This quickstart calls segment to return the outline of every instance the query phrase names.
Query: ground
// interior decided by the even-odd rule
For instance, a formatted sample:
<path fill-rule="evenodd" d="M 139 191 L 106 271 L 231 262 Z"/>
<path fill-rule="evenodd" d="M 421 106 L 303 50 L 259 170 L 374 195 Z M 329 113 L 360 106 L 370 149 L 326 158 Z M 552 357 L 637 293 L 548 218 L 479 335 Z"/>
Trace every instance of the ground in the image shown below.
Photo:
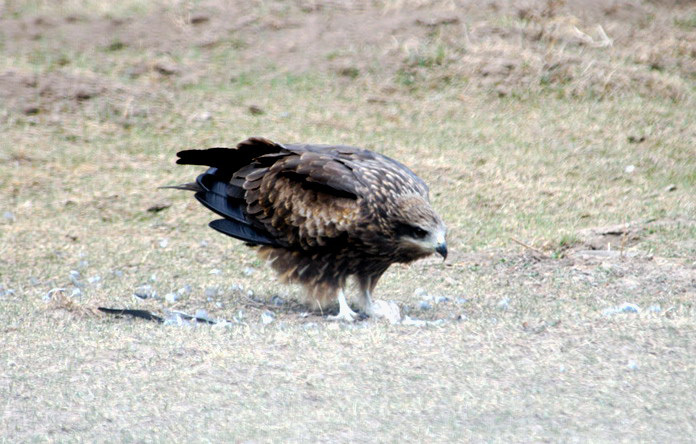
<path fill-rule="evenodd" d="M 31 0 L 0 3 L 0 400 L 0 441 L 397 441 L 625 441 L 688 442 L 696 433 L 696 136 L 696 7 L 689 1 L 358 1 L 161 1 Z M 300 289 L 281 285 L 250 249 L 207 228 L 211 216 L 187 193 L 157 187 L 190 181 L 201 168 L 174 166 L 176 150 L 233 144 L 249 136 L 264 136 L 283 142 L 343 143 L 374 149 L 405 162 L 430 184 L 433 204 L 448 224 L 449 258 L 391 267 L 378 286 L 375 297 L 396 302 L 405 318 L 400 324 L 371 320 L 350 324 L 331 322 L 295 303 Z M 173 310 L 230 321 L 216 324 L 160 323 L 102 315 L 97 306 L 140 308 L 166 316 Z"/>

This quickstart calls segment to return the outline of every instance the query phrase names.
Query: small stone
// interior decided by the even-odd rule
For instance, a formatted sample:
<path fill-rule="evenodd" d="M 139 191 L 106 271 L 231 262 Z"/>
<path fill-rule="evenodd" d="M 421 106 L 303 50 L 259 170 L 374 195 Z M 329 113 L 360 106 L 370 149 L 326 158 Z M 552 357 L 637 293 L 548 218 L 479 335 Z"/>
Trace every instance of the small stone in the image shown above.
<path fill-rule="evenodd" d="M 249 113 L 253 115 L 261 115 L 265 114 L 265 111 L 260 107 L 256 105 L 250 105 L 248 108 Z"/>
<path fill-rule="evenodd" d="M 154 290 L 151 285 L 143 285 L 135 289 L 133 295 L 141 299 L 155 298 L 157 294 Z"/>
<path fill-rule="evenodd" d="M 308 322 L 303 324 L 303 328 L 306 330 L 309 330 L 318 329 L 318 324 L 314 322 Z"/>
<path fill-rule="evenodd" d="M 216 303 L 215 301 L 215 306 L 220 309 L 224 308 L 223 307 L 223 303 L 219 301 L 217 301 Z"/>
<path fill-rule="evenodd" d="M 429 302 L 425 301 L 421 301 L 419 304 L 419 308 L 422 310 L 430 310 L 432 307 Z"/>
<path fill-rule="evenodd" d="M 238 322 L 243 322 L 245 315 L 245 311 L 241 309 L 239 310 L 238 311 L 236 317 L 235 315 L 235 320 Z"/>
<path fill-rule="evenodd" d="M 80 288 L 74 288 L 71 293 L 71 297 L 74 298 L 78 298 L 82 296 L 82 292 Z"/>
<path fill-rule="evenodd" d="M 155 64 L 154 67 L 155 71 L 163 75 L 168 75 L 166 76 L 172 75 L 179 74 L 180 70 L 178 66 L 172 63 L 162 61 Z"/>
<path fill-rule="evenodd" d="M 281 306 L 285 304 L 285 300 L 280 296 L 276 295 L 273 295 L 271 299 L 271 303 L 275 306 Z"/>
<path fill-rule="evenodd" d="M 624 303 L 618 306 L 608 308 L 603 310 L 603 314 L 607 316 L 614 315 L 620 313 L 640 313 L 640 307 L 635 304 L 629 303 Z"/>
<path fill-rule="evenodd" d="M 438 304 L 450 302 L 450 300 L 448 297 L 444 296 L 439 296 L 438 298 L 437 296 L 436 303 L 438 303 Z"/>
<path fill-rule="evenodd" d="M 154 283 L 155 282 L 157 281 L 157 277 L 156 274 L 152 274 L 149 279 L 149 281 Z"/>
<path fill-rule="evenodd" d="M 188 284 L 185 285 L 177 290 L 177 294 L 181 296 L 190 294 L 192 290 L 192 287 Z"/>
<path fill-rule="evenodd" d="M 202 24 L 207 22 L 211 19 L 206 15 L 202 14 L 192 15 L 189 21 L 191 24 L 196 25 Z"/>
<path fill-rule="evenodd" d="M 180 299 L 180 295 L 176 293 L 167 293 L 165 296 L 165 300 L 169 303 L 175 303 Z"/>
<path fill-rule="evenodd" d="M 218 275 L 222 274 L 222 271 L 220 269 L 214 268 L 209 271 L 209 274 L 214 275 Z"/>
<path fill-rule="evenodd" d="M 199 246 L 204 248 L 208 246 L 208 242 L 205 240 L 203 240 L 199 242 Z"/>
<path fill-rule="evenodd" d="M 29 279 L 29 284 L 33 286 L 37 286 L 41 284 L 41 281 L 35 277 L 31 276 Z"/>
<path fill-rule="evenodd" d="M 87 260 L 80 260 L 78 264 L 78 268 L 82 268 L 83 269 L 88 267 L 89 263 Z"/>
<path fill-rule="evenodd" d="M 427 324 L 427 322 L 423 320 L 415 319 L 414 319 L 409 316 L 405 316 L 402 321 L 401 323 L 404 325 L 420 327 L 425 327 Z"/>
<path fill-rule="evenodd" d="M 112 273 L 114 277 L 119 278 L 123 277 L 124 274 L 123 271 L 116 269 L 117 270 L 113 270 Z"/>
<path fill-rule="evenodd" d="M 634 172 L 636 168 L 634 165 L 629 165 L 625 167 L 624 172 L 628 174 L 630 174 Z"/>
<path fill-rule="evenodd" d="M 461 297 L 457 297 L 455 300 L 456 303 L 461 305 L 466 303 L 469 301 L 465 298 Z"/>
<path fill-rule="evenodd" d="M 36 104 L 27 104 L 29 105 L 25 105 L 22 109 L 22 112 L 26 115 L 34 115 L 38 114 L 41 110 L 40 106 Z"/>
<path fill-rule="evenodd" d="M 83 286 L 83 284 L 79 281 L 80 275 L 80 273 L 76 270 L 71 270 L 69 276 L 70 280 L 74 286 L 79 287 Z"/>
<path fill-rule="evenodd" d="M 88 278 L 88 282 L 93 285 L 98 283 L 101 281 L 101 277 L 99 275 L 95 275 Z"/>
<path fill-rule="evenodd" d="M 238 284 L 233 284 L 229 287 L 229 291 L 233 293 L 240 292 L 241 292 L 245 289 L 244 288 L 242 285 Z"/>
<path fill-rule="evenodd" d="M 50 301 L 53 297 L 55 295 L 58 293 L 63 293 L 65 292 L 65 288 L 54 288 L 50 290 L 49 290 L 46 295 L 42 298 L 46 301 Z"/>
<path fill-rule="evenodd" d="M 211 299 L 217 297 L 219 293 L 219 288 L 217 287 L 207 287 L 204 292 L 204 296 L 209 299 Z"/>
<path fill-rule="evenodd" d="M 191 120 L 193 121 L 202 122 L 210 121 L 212 119 L 212 115 L 210 112 L 206 111 L 201 111 L 191 116 Z"/>
<path fill-rule="evenodd" d="M 263 312 L 261 316 L 261 320 L 264 325 L 267 325 L 271 323 L 275 320 L 275 315 L 272 311 L 267 310 Z"/>
<path fill-rule="evenodd" d="M 214 320 L 209 316 L 208 312 L 204 309 L 197 309 L 194 316 L 196 318 L 204 321 L 213 322 Z"/>
<path fill-rule="evenodd" d="M 15 214 L 9 211 L 5 211 L 2 216 L 3 218 L 4 219 L 10 222 L 10 223 L 15 222 L 16 219 Z"/>
<path fill-rule="evenodd" d="M 627 368 L 630 370 L 636 370 L 638 369 L 638 365 L 636 361 L 632 360 L 629 360 L 627 364 Z"/>
<path fill-rule="evenodd" d="M 254 291 L 253 290 L 249 290 L 247 291 L 247 295 L 249 298 L 253 298 L 254 294 Z"/>
<path fill-rule="evenodd" d="M 250 276 L 255 273 L 255 269 L 250 267 L 245 267 L 243 270 L 243 274 L 246 276 Z"/>
<path fill-rule="evenodd" d="M 169 245 L 169 241 L 168 238 L 164 238 L 160 240 L 159 243 L 160 248 L 165 248 Z"/>
<path fill-rule="evenodd" d="M 671 184 L 666 187 L 665 187 L 664 191 L 667 192 L 672 192 L 677 190 L 677 186 L 675 184 Z"/>
<path fill-rule="evenodd" d="M 497 307 L 502 310 L 507 310 L 509 307 L 510 303 L 510 299 L 506 297 L 502 299 L 498 302 Z"/>
<path fill-rule="evenodd" d="M 654 313 L 658 313 L 661 311 L 661 307 L 660 304 L 653 304 L 649 306 L 647 310 Z"/>
<path fill-rule="evenodd" d="M 427 290 L 426 290 L 422 288 L 417 288 L 413 293 L 415 297 L 423 299 L 423 298 L 427 298 L 428 296 Z"/>

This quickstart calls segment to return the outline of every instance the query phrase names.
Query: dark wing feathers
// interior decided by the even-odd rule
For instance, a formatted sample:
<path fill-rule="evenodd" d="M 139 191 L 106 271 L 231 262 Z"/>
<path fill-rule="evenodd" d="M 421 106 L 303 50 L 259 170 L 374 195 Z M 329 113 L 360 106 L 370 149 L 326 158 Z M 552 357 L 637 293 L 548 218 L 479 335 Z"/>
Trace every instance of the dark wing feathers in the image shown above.
<path fill-rule="evenodd" d="M 254 245 L 258 244 L 279 247 L 287 246 L 276 240 L 271 238 L 266 234 L 250 226 L 226 219 L 218 219 L 209 223 L 210 227 L 220 232 Z"/>
<path fill-rule="evenodd" d="M 212 148 L 205 150 L 186 150 L 178 153 L 177 164 L 205 165 L 211 167 L 196 179 L 197 188 L 185 186 L 196 191 L 195 197 L 205 206 L 225 218 L 211 222 L 210 226 L 216 230 L 249 243 L 289 248 L 302 248 L 326 244 L 327 239 L 341 236 L 357 223 L 362 199 L 367 199 L 372 185 L 377 187 L 382 179 L 380 171 L 390 172 L 398 178 L 398 183 L 427 197 L 427 185 L 405 166 L 391 159 L 373 152 L 347 146 L 283 145 L 261 138 L 252 138 L 238 144 L 236 148 Z M 364 171 L 373 171 L 367 176 Z"/>

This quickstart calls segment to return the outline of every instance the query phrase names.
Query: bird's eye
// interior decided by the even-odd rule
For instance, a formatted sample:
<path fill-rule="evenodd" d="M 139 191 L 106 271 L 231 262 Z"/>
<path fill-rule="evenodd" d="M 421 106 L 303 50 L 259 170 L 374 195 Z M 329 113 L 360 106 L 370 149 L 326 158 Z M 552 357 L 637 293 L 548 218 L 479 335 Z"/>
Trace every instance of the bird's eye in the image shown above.
<path fill-rule="evenodd" d="M 395 229 L 398 236 L 403 237 L 408 237 L 416 239 L 422 239 L 429 235 L 427 231 L 419 227 L 408 224 L 398 224 Z"/>
<path fill-rule="evenodd" d="M 427 235 L 427 231 L 422 229 L 422 228 L 417 227 L 413 227 L 412 232 L 413 237 L 416 238 L 423 238 Z"/>

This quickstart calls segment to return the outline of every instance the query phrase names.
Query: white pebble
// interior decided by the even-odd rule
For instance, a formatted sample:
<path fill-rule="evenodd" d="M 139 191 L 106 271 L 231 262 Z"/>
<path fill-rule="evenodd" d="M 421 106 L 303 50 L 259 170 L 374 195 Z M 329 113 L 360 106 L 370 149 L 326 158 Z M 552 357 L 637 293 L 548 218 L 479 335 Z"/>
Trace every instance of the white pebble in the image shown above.
<path fill-rule="evenodd" d="M 159 245 L 161 248 L 165 248 L 169 245 L 169 241 L 168 238 L 164 238 L 159 241 Z"/>
<path fill-rule="evenodd" d="M 217 268 L 214 268 L 209 271 L 209 274 L 214 275 L 218 275 L 222 274 L 222 272 L 221 270 Z"/>
<path fill-rule="evenodd" d="M 638 305 L 630 303 L 624 303 L 618 306 L 608 308 L 603 310 L 603 314 L 607 316 L 614 315 L 620 313 L 640 313 L 640 308 Z"/>
<path fill-rule="evenodd" d="M 272 311 L 267 310 L 263 312 L 261 316 L 261 320 L 264 325 L 267 325 L 271 323 L 275 320 L 275 315 Z"/>
<path fill-rule="evenodd" d="M 408 316 L 405 316 L 401 322 L 404 325 L 420 327 L 423 327 L 427 325 L 427 322 L 423 320 L 415 319 L 412 318 Z"/>
<path fill-rule="evenodd" d="M 194 316 L 198 319 L 199 319 L 212 322 L 213 320 L 205 309 L 197 309 Z"/>
<path fill-rule="evenodd" d="M 635 165 L 627 165 L 625 168 L 625 173 L 630 174 L 634 172 L 636 168 Z"/>
<path fill-rule="evenodd" d="M 510 299 L 506 297 L 502 299 L 498 302 L 497 307 L 502 310 L 507 310 L 509 307 L 510 303 Z"/>
<path fill-rule="evenodd" d="M 175 303 L 179 300 L 180 296 L 179 294 L 175 293 L 167 293 L 165 296 L 165 300 L 170 303 Z"/>

